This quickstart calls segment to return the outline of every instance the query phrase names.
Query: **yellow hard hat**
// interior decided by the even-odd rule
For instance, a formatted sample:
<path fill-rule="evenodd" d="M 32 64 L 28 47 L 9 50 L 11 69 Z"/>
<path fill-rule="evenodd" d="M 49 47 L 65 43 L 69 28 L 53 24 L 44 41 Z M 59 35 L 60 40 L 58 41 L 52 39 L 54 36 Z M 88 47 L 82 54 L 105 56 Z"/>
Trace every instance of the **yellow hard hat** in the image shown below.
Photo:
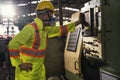
<path fill-rule="evenodd" d="M 43 1 L 41 2 L 37 5 L 36 11 L 37 10 L 43 10 L 47 9 L 53 12 L 54 14 L 55 12 L 53 4 L 49 1 Z"/>

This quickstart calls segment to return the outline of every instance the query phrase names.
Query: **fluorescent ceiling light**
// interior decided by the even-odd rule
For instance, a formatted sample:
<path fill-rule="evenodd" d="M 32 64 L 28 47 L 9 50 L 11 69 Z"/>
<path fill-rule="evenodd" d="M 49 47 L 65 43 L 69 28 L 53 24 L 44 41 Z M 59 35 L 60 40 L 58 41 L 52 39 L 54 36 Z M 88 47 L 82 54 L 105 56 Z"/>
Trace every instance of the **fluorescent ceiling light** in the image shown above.
<path fill-rule="evenodd" d="M 79 11 L 79 9 L 67 7 L 63 7 L 62 9 L 73 11 Z M 54 10 L 58 11 L 60 9 L 58 8 Z"/>
<path fill-rule="evenodd" d="M 62 9 L 74 11 L 79 11 L 79 9 L 67 7 L 65 7 Z"/>
<path fill-rule="evenodd" d="M 39 2 L 35 1 L 32 1 L 31 4 L 37 4 Z"/>
<path fill-rule="evenodd" d="M 32 14 L 28 14 L 28 16 L 33 16 L 37 14 L 35 13 L 30 13 Z"/>
<path fill-rule="evenodd" d="M 16 6 L 25 6 L 29 4 L 25 3 L 23 4 L 19 4 Z"/>
<path fill-rule="evenodd" d="M 15 7 L 11 4 L 7 4 L 2 6 L 1 7 L 1 15 L 4 17 L 9 18 L 13 18 L 15 15 Z"/>
<path fill-rule="evenodd" d="M 30 4 L 30 2 L 26 3 L 16 5 L 18 6 L 25 6 L 29 4 Z M 40 2 L 41 1 L 31 1 L 31 5 L 32 4 L 36 4 Z"/>

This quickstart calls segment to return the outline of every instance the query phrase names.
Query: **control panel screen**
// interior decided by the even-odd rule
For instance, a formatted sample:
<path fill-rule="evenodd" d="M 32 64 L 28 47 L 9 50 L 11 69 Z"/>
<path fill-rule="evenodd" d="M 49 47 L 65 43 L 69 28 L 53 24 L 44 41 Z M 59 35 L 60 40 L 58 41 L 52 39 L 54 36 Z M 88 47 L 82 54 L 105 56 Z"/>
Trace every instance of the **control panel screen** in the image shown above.
<path fill-rule="evenodd" d="M 82 28 L 79 28 L 74 31 L 76 32 L 72 32 L 71 31 L 70 36 L 68 43 L 67 50 L 71 51 L 76 52 L 76 50 L 77 46 L 80 33 L 80 29 Z"/>

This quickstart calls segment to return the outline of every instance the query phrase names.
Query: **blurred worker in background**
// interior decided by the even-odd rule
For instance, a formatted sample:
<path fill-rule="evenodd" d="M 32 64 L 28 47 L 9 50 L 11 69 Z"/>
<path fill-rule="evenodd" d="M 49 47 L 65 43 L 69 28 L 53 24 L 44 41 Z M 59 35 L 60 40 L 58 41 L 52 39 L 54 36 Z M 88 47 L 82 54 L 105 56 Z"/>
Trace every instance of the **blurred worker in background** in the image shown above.
<path fill-rule="evenodd" d="M 2 36 L 2 38 L 0 38 L 0 69 L 6 69 L 6 51 L 7 53 L 6 48 L 7 50 L 6 38 L 5 40 Z"/>
<path fill-rule="evenodd" d="M 6 69 L 6 65 L 5 56 L 5 47 L 0 44 L 0 69 L 3 69 L 1 68 Z"/>
<path fill-rule="evenodd" d="M 71 32 L 75 30 L 75 26 L 79 24 L 80 22 L 81 21 L 77 21 L 63 26 L 58 26 L 52 27 L 50 26 L 51 22 L 52 19 L 53 21 L 53 15 L 55 12 L 54 7 L 52 3 L 48 1 L 43 1 L 39 3 L 36 9 L 36 13 L 37 13 L 36 17 L 32 23 L 28 24 L 22 29 L 20 33 L 19 33 L 10 41 L 9 45 L 10 57 L 12 65 L 16 68 L 15 75 L 15 80 L 46 80 L 45 71 L 44 63 L 44 59 L 46 54 L 47 40 L 49 38 L 55 37 L 58 36 L 65 35 L 68 31 Z"/>

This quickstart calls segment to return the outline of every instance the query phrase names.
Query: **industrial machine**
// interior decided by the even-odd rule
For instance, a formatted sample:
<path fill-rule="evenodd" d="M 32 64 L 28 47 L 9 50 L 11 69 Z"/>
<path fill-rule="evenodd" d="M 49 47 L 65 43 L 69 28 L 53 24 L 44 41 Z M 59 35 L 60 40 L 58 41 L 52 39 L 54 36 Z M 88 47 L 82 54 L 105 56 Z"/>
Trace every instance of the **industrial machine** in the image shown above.
<path fill-rule="evenodd" d="M 80 80 L 81 78 L 80 79 L 81 73 L 81 66 L 80 68 L 81 64 L 81 60 L 79 59 L 81 59 L 81 55 L 82 41 L 82 25 L 80 24 L 75 28 L 76 30 L 74 32 L 68 33 L 67 41 L 66 44 L 64 54 L 65 70 L 66 78 L 70 80 L 77 79 L 75 80 Z M 79 19 L 80 12 L 76 12 L 78 13 L 74 13 L 71 18 L 71 21 L 75 21 Z"/>
<path fill-rule="evenodd" d="M 120 11 L 118 10 L 120 6 L 118 3 L 120 3 L 116 0 L 117 1 L 108 0 L 102 1 L 104 0 L 92 0 L 84 4 L 84 6 L 81 10 L 82 13 L 84 13 L 85 19 L 85 21 L 87 25 L 84 25 L 83 31 L 84 29 L 83 38 L 83 54 L 90 63 L 94 62 L 93 63 L 93 65 L 97 65 L 97 68 L 98 66 L 101 74 L 101 66 L 105 66 L 106 65 L 110 67 L 109 72 L 110 73 L 114 75 L 113 71 L 117 73 L 116 75 L 120 76 L 120 62 L 119 47 L 118 45 L 120 44 L 118 35 L 119 31 L 116 29 L 119 29 L 119 15 Z M 108 79 L 103 79 L 99 78 L 102 80 L 106 80 Z M 105 69 L 106 70 L 108 67 Z M 117 80 L 116 78 L 115 80 Z"/>
<path fill-rule="evenodd" d="M 83 33 L 83 50 L 84 56 L 91 58 L 98 59 L 102 60 L 103 58 L 102 49 L 101 42 L 102 44 L 101 39 L 101 14 L 100 5 L 100 1 L 93 0 L 93 1 L 88 2 L 84 4 L 84 6 L 81 10 L 82 14 L 83 13 L 85 17 L 85 23 L 87 23 L 82 25 L 84 25 L 83 30 L 84 30 Z"/>
<path fill-rule="evenodd" d="M 105 79 L 101 79 L 105 76 L 103 74 L 107 75 L 107 73 L 113 74 L 108 76 L 116 75 L 119 76 L 115 79 L 110 79 L 113 80 L 118 80 L 120 75 L 120 57 L 119 53 L 120 51 L 119 47 L 120 43 L 120 38 L 118 37 L 119 31 L 119 27 L 120 15 L 119 17 L 120 12 L 119 7 L 120 9 L 119 1 L 117 0 L 114 1 L 110 0 L 92 0 L 87 2 L 86 2 L 82 8 L 81 9 L 81 13 L 82 13 L 84 17 L 83 22 L 81 25 L 81 28 L 82 30 L 76 28 L 76 31 L 72 33 L 68 34 L 66 46 L 64 54 L 65 58 L 65 69 L 70 72 L 68 73 L 74 74 L 74 76 L 79 73 L 79 75 L 82 74 L 81 70 L 82 70 L 84 75 L 82 76 L 87 76 L 88 78 L 84 80 L 107 80 L 107 78 Z M 81 54 L 83 54 L 82 58 L 83 57 L 85 58 L 86 62 L 82 63 L 84 62 L 81 63 Z M 82 35 L 78 36 L 74 34 L 78 33 L 79 35 L 79 31 L 81 31 Z M 87 65 L 85 69 L 84 70 L 80 67 L 87 64 Z M 78 45 L 79 47 L 78 55 L 76 52 Z M 102 70 L 104 66 L 109 66 L 105 68 L 107 69 Z M 69 75 L 65 75 L 69 78 L 71 76 Z M 91 71 L 93 71 L 93 75 L 91 75 Z M 77 78 L 73 78 L 76 80 L 77 80 Z M 79 68 L 76 66 L 79 65 Z M 93 78 L 91 77 L 96 76 Z M 72 80 L 71 77 L 70 80 Z M 79 37 L 82 36 L 81 38 Z M 113 73 L 115 72 L 116 74 Z M 73 35 L 75 36 L 72 36 Z M 78 60 L 80 61 L 77 61 Z M 110 67 L 112 68 L 109 68 Z M 77 71 L 78 70 L 80 71 Z M 87 71 L 84 71 L 85 70 Z"/>

